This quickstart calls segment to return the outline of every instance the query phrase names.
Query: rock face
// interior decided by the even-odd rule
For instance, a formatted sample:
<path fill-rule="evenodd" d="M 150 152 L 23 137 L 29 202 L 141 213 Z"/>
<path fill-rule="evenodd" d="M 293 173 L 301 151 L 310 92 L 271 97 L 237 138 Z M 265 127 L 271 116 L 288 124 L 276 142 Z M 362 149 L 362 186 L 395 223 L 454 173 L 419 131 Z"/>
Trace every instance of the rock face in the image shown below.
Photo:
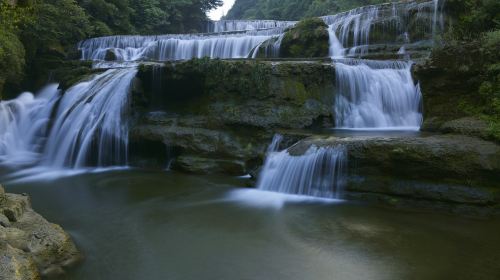
<path fill-rule="evenodd" d="M 262 162 L 266 148 L 277 129 L 298 129 L 316 127 L 331 126 L 334 86 L 334 69 L 331 64 L 320 62 L 222 61 L 218 60 L 197 59 L 186 62 L 171 64 L 165 64 L 161 70 L 152 65 L 141 65 L 138 77 L 144 91 L 137 89 L 133 96 L 133 106 L 137 116 L 130 133 L 132 157 L 158 154 L 158 148 L 165 156 L 172 149 L 176 156 L 182 156 L 182 162 L 171 166 L 175 169 L 191 172 L 200 172 L 200 166 L 210 166 L 209 170 L 201 173 L 226 172 L 232 174 L 248 172 Z M 144 150 L 147 147 L 156 147 L 157 152 Z M 147 113 L 155 110 L 165 111 L 170 113 Z"/>
<path fill-rule="evenodd" d="M 34 212 L 30 205 L 29 197 L 24 195 L 6 194 L 0 185 L 0 279 L 25 280 L 41 279 L 44 276 L 62 273 L 64 268 L 69 266 L 80 260 L 81 256 L 70 237 L 60 226 L 50 223 L 38 214 Z"/>
<path fill-rule="evenodd" d="M 399 137 L 322 137 L 314 136 L 301 141 L 289 149 L 290 155 L 301 155 L 311 146 L 330 146 L 343 145 L 348 149 L 349 172 L 349 182 L 347 190 L 356 193 L 388 195 L 393 197 L 403 197 L 415 199 L 481 206 L 496 208 L 500 207 L 500 146 L 494 143 L 467 136 L 451 135 L 434 135 L 435 136 Z"/>

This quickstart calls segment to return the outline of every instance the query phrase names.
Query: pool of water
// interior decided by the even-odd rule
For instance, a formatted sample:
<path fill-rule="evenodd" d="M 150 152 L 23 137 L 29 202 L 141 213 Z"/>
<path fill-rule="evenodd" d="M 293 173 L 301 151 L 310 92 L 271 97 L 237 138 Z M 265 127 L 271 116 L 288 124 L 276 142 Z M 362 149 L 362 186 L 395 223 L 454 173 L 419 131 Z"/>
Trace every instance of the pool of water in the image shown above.
<path fill-rule="evenodd" d="M 63 226 L 72 236 L 85 255 L 85 261 L 70 271 L 63 279 L 298 279 L 500 279 L 500 221 L 496 219 L 476 219 L 432 213 L 420 213 L 380 208 L 346 201 L 313 199 L 269 193 L 245 188 L 248 182 L 241 178 L 187 175 L 171 172 L 154 172 L 134 170 L 116 170 L 103 172 L 80 174 L 51 180 L 36 178 L 32 180 L 6 184 L 6 191 L 31 194 L 34 208 L 48 219 Z"/>

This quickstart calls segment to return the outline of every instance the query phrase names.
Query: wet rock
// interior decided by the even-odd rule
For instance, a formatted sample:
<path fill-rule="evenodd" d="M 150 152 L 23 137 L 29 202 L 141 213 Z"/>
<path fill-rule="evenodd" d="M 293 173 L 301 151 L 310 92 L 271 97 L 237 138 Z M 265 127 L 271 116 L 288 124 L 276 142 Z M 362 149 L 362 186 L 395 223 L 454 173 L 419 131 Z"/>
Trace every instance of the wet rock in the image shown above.
<path fill-rule="evenodd" d="M 33 259 L 24 252 L 11 246 L 7 242 L 0 240 L 0 279 L 11 280 L 37 280 L 42 279 L 36 265 Z"/>
<path fill-rule="evenodd" d="M 29 197 L 23 195 L 5 194 L 5 200 L 0 203 L 0 226 L 0 279 L 38 279 L 55 271 L 62 272 L 64 268 L 80 260 L 81 256 L 68 234 L 59 226 L 48 222 L 41 216 L 33 211 L 30 204 Z"/>
<path fill-rule="evenodd" d="M 247 126 L 266 129 L 275 128 L 303 128 L 311 126 L 315 120 L 321 117 L 330 117 L 333 104 L 332 96 L 335 92 L 334 79 L 334 67 L 330 64 L 317 61 L 307 62 L 239 61 L 228 61 L 195 59 L 185 62 L 165 65 L 164 90 L 160 93 L 154 93 L 151 86 L 153 78 L 153 67 L 145 65 L 141 66 L 138 75 L 144 86 L 144 90 L 147 100 L 151 102 L 153 94 L 161 94 L 164 104 L 154 104 L 163 106 L 164 111 L 177 114 L 204 117 L 206 121 L 219 126 Z M 133 100 L 145 99 L 144 96 Z M 143 107 L 151 107 L 146 103 Z"/>
<path fill-rule="evenodd" d="M 174 164 L 174 168 L 181 171 L 190 173 L 203 174 L 222 174 L 239 176 L 246 174 L 245 167 L 245 163 L 241 161 L 229 159 L 223 159 L 205 158 L 194 156 L 181 156 L 176 159 Z"/>
<path fill-rule="evenodd" d="M 117 59 L 117 57 L 115 51 L 113 49 L 109 49 L 108 51 L 107 49 L 104 60 L 107 61 L 116 61 Z"/>

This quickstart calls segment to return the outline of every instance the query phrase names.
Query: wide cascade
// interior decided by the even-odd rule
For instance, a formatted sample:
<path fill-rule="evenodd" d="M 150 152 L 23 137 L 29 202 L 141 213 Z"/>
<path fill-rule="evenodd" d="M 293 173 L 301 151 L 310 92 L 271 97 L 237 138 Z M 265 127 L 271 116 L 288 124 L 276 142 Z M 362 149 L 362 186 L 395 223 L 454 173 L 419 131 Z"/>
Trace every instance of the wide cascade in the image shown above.
<path fill-rule="evenodd" d="M 82 52 L 82 58 L 86 60 L 106 60 L 111 56 L 113 60 L 124 61 L 152 60 L 159 61 L 168 61 L 183 60 L 206 57 L 215 58 L 250 58 L 255 56 L 259 46 L 266 41 L 273 38 L 278 38 L 284 31 L 284 27 L 277 27 L 275 28 L 256 30 L 207 34 L 166 35 L 156 36 L 116 36 L 95 38 L 84 41 L 79 44 L 79 48 Z"/>
<path fill-rule="evenodd" d="M 345 183 L 345 177 L 347 157 L 347 153 L 345 147 L 341 146 L 335 147 L 312 147 L 300 156 L 294 156 L 289 154 L 287 150 L 278 151 L 279 143 L 282 139 L 280 135 L 276 135 L 273 140 L 268 150 L 267 158 L 260 175 L 257 185 L 258 189 L 268 191 L 299 195 L 327 198 L 340 198 L 341 191 Z"/>

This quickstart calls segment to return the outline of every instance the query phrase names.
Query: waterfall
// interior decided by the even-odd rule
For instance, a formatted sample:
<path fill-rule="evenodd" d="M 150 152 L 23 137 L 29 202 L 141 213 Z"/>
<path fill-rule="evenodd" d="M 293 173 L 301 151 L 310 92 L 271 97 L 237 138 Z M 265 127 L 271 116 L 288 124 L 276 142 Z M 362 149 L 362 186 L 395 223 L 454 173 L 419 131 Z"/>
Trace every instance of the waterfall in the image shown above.
<path fill-rule="evenodd" d="M 129 104 L 129 92 L 132 80 L 137 72 L 136 68 L 119 68 L 110 70 L 94 76 L 91 80 L 79 83 L 69 89 L 62 95 L 56 84 L 48 86 L 35 96 L 30 93 L 24 93 L 16 99 L 0 103 L 0 160 L 1 164 L 10 166 L 23 165 L 36 165 L 61 168 L 63 167 L 80 168 L 91 166 L 101 166 L 123 165 L 127 164 L 128 128 L 126 116 Z"/>
<path fill-rule="evenodd" d="M 82 60 L 98 60 L 102 61 L 110 57 L 118 61 L 133 61 L 146 60 L 165 61 L 186 60 L 194 58 L 210 57 L 211 58 L 248 58 L 252 56 L 252 51 L 258 46 L 270 39 L 279 37 L 285 31 L 282 27 L 271 29 L 260 30 L 219 34 L 164 35 L 156 36 L 114 36 L 89 39 L 79 43 L 78 47 L 82 54 Z"/>
<path fill-rule="evenodd" d="M 43 89 L 35 96 L 31 93 L 22 93 L 18 98 L 8 101 L 0 102 L 0 141 L 0 163 L 3 165 L 17 166 L 18 165 L 28 165 L 36 163 L 40 158 L 46 142 L 46 137 L 49 127 L 51 114 L 60 96 L 60 92 L 57 84 L 50 84 Z"/>
<path fill-rule="evenodd" d="M 336 71 L 336 90 L 333 112 L 336 128 L 355 129 L 383 129 L 418 130 L 422 122 L 422 97 L 419 87 L 413 80 L 411 73 L 412 61 L 376 61 L 349 59 L 344 58 L 362 56 L 368 53 L 370 48 L 378 43 L 396 45 L 397 54 L 408 60 L 410 55 L 407 51 L 407 46 L 418 41 L 432 39 L 436 28 L 437 0 L 423 2 L 406 2 L 375 5 L 363 7 L 335 15 L 323 17 L 324 22 L 329 25 L 330 55 L 334 60 Z M 383 37 L 383 42 L 377 42 L 377 37 Z M 375 32 L 377 36 L 370 36 Z"/>
<path fill-rule="evenodd" d="M 337 92 L 335 96 L 334 114 L 336 127 L 340 128 L 385 129 L 403 129 L 418 130 L 423 120 L 421 110 L 422 97 L 418 86 L 414 84 L 411 74 L 411 62 L 392 62 L 349 60 L 344 60 L 336 63 Z"/>
<path fill-rule="evenodd" d="M 435 20 L 431 19 L 437 15 L 437 0 L 421 2 L 415 1 L 366 6 L 335 15 L 322 17 L 322 18 L 329 27 L 330 41 L 330 56 L 336 58 L 348 56 L 351 57 L 364 55 L 368 52 L 370 47 L 377 43 L 385 45 L 389 45 L 393 44 L 399 46 L 397 49 L 408 43 L 413 43 L 419 41 L 431 40 L 433 36 L 434 24 Z M 384 39 L 382 42 L 370 42 L 378 36 Z M 411 42 L 404 41 L 404 38 L 412 38 Z M 374 31 L 376 34 L 375 38 L 370 37 Z"/>
<path fill-rule="evenodd" d="M 118 69 L 111 69 L 94 77 L 90 81 L 82 82 L 67 90 L 60 102 L 59 109 L 55 115 L 53 127 L 49 135 L 45 152 L 44 165 L 59 167 L 69 167 L 80 168 L 90 166 L 102 166 L 123 165 L 127 164 L 128 132 L 128 126 L 125 116 L 128 112 L 129 100 L 129 94 L 131 83 L 137 72 L 137 68 L 120 68 Z"/>
<path fill-rule="evenodd" d="M 258 189 L 268 191 L 299 195 L 328 198 L 339 198 L 341 191 L 345 184 L 346 158 L 347 153 L 345 147 L 341 146 L 335 147 L 312 147 L 307 150 L 304 155 L 298 156 L 290 155 L 286 150 L 279 152 L 269 152 L 258 181 L 257 185 Z M 274 139 L 271 147 L 276 144 Z"/>
<path fill-rule="evenodd" d="M 261 172 L 257 186 L 261 190 L 292 194 L 329 198 L 339 198 L 341 190 L 345 183 L 346 155 L 347 153 L 345 147 L 341 146 L 333 147 L 311 147 L 302 156 L 293 156 L 289 154 L 287 150 L 279 151 L 279 147 L 283 139 L 283 135 L 277 134 L 273 137 L 271 144 L 268 147 L 266 160 Z"/>

